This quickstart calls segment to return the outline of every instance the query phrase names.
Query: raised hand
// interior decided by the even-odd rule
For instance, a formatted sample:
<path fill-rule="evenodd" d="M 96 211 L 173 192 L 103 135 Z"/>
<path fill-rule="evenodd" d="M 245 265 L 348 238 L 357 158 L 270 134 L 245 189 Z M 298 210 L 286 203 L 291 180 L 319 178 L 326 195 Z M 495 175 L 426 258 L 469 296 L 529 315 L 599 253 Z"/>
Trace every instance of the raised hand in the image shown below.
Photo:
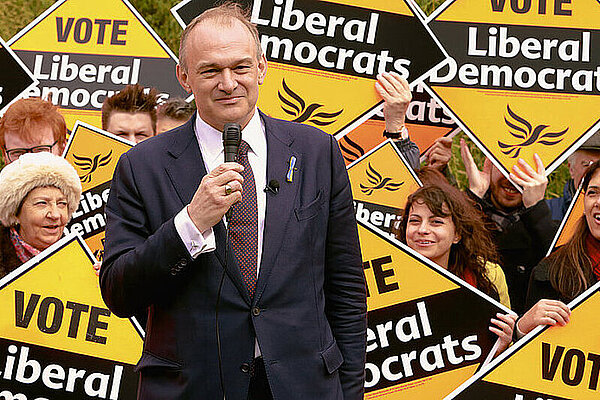
<path fill-rule="evenodd" d="M 411 100 L 412 96 L 408 82 L 396 72 L 384 72 L 377 76 L 378 81 L 375 84 L 375 88 L 384 100 L 383 110 L 387 132 L 396 133 L 400 131 L 405 124 L 405 119 L 406 111 Z"/>
<path fill-rule="evenodd" d="M 490 186 L 492 166 L 491 161 L 487 157 L 484 163 L 483 170 L 479 170 L 476 164 L 464 139 L 460 140 L 461 155 L 469 182 L 469 188 L 474 194 L 480 198 L 483 198 Z"/>
<path fill-rule="evenodd" d="M 528 208 L 536 204 L 544 198 L 545 193 L 548 181 L 545 175 L 545 169 L 542 161 L 538 154 L 534 154 L 534 160 L 536 164 L 536 171 L 520 157 L 517 165 L 513 166 L 510 176 L 512 180 L 523 188 L 522 198 L 523 204 L 526 208 Z"/>

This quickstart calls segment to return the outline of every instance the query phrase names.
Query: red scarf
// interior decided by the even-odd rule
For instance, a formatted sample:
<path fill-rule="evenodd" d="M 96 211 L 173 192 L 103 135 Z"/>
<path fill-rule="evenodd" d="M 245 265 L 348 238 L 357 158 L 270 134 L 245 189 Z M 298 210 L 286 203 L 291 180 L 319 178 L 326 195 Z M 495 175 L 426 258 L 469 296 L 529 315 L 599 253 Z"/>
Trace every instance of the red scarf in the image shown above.
<path fill-rule="evenodd" d="M 463 275 L 462 279 L 469 284 L 474 287 L 477 288 L 477 280 L 475 275 L 470 269 L 466 269 L 463 271 Z"/>
<path fill-rule="evenodd" d="M 596 278 L 596 280 L 600 280 L 600 242 L 591 235 L 589 233 L 586 238 L 586 243 L 587 253 L 591 261 L 592 266 L 592 270 Z"/>
<path fill-rule="evenodd" d="M 16 254 L 21 262 L 24 263 L 28 261 L 32 258 L 42 252 L 25 242 L 13 226 L 10 229 L 10 238 L 13 245 L 15 249 Z"/>

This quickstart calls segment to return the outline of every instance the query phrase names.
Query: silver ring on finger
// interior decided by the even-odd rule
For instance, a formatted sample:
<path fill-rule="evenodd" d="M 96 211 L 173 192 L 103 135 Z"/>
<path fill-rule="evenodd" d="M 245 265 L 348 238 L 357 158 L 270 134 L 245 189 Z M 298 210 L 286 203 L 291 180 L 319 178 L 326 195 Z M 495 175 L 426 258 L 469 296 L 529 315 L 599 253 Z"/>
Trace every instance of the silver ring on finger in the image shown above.
<path fill-rule="evenodd" d="M 226 184 L 225 187 L 225 196 L 227 196 L 231 194 L 232 193 L 232 189 L 230 185 L 228 184 Z"/>

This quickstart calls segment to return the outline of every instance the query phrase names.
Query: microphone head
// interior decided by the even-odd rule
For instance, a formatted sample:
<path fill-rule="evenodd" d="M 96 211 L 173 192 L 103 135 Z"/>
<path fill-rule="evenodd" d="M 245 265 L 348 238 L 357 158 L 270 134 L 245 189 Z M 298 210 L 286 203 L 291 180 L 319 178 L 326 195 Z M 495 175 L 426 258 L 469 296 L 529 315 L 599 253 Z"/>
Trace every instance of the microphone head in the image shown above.
<path fill-rule="evenodd" d="M 273 179 L 269 181 L 269 186 L 275 190 L 279 189 L 280 187 L 280 185 L 278 181 L 274 179 Z"/>
<path fill-rule="evenodd" d="M 226 142 L 229 144 L 233 145 L 237 144 L 238 147 L 241 140 L 241 126 L 237 123 L 234 122 L 230 123 L 225 123 L 223 131 L 223 136 L 222 136 L 224 143 Z"/>
<path fill-rule="evenodd" d="M 225 123 L 223 131 L 223 142 L 225 162 L 230 162 L 235 161 L 235 158 L 238 152 L 241 141 L 241 128 L 240 124 L 236 123 Z"/>

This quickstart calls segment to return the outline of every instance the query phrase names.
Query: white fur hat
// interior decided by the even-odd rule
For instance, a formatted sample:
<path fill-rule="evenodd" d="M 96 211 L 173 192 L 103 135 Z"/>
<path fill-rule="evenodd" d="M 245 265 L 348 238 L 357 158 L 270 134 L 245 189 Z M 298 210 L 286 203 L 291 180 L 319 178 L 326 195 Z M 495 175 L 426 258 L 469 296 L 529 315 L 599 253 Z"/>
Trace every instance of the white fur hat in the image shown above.
<path fill-rule="evenodd" d="M 74 167 L 63 158 L 47 152 L 40 153 L 26 153 L 13 162 L 5 166 L 0 172 L 0 223 L 5 226 L 18 225 L 16 214 L 26 196 L 35 188 L 51 186 L 56 187 L 66 196 L 69 214 L 69 219 L 79 205 L 82 189 L 80 179 Z"/>

